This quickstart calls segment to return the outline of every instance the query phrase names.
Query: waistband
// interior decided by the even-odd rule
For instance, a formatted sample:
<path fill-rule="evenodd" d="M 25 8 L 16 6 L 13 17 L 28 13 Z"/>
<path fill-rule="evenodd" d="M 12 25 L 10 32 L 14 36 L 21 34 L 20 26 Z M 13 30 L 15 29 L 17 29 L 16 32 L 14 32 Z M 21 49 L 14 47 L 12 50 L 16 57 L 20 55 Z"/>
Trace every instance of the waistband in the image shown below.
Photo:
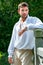
<path fill-rule="evenodd" d="M 32 52 L 34 50 L 32 49 L 21 49 L 15 48 L 15 51 L 23 52 L 27 51 Z"/>

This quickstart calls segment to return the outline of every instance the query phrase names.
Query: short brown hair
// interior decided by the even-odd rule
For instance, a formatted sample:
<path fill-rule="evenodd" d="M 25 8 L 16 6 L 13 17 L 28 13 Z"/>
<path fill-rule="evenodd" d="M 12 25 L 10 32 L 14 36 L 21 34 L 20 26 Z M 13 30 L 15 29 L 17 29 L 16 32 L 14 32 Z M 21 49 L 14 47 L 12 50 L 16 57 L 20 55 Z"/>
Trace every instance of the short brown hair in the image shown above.
<path fill-rule="evenodd" d="M 19 9 L 24 6 L 28 7 L 28 4 L 25 2 L 23 2 L 18 5 L 18 9 Z"/>

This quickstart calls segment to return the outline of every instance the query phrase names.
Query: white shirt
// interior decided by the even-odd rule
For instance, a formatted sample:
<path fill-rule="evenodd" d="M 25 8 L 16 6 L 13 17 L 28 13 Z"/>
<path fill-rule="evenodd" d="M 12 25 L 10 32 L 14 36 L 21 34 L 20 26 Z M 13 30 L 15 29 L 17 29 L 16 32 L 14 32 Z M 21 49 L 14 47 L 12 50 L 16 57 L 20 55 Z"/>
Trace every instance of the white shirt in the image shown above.
<path fill-rule="evenodd" d="M 28 15 L 26 19 L 22 24 L 21 21 L 21 17 L 19 20 L 14 26 L 11 39 L 8 49 L 8 55 L 9 53 L 8 57 L 12 57 L 13 53 L 15 48 L 22 49 L 33 49 L 35 45 L 35 39 L 34 30 L 32 29 L 41 28 L 43 29 L 43 25 L 41 21 L 41 20 L 36 17 L 33 17 Z M 20 37 L 18 34 L 19 31 L 25 27 L 27 26 L 27 31 L 25 31 Z"/>

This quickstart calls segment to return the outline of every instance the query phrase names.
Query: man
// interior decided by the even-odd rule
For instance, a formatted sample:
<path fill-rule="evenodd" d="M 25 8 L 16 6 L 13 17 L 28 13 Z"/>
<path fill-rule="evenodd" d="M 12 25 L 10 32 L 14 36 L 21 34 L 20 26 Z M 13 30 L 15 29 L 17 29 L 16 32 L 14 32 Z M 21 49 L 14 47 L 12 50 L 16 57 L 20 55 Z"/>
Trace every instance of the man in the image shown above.
<path fill-rule="evenodd" d="M 18 12 L 20 16 L 20 19 L 19 20 L 14 26 L 11 39 L 8 49 L 8 55 L 9 53 L 8 58 L 8 60 L 10 64 L 19 65 L 33 65 L 33 59 L 32 61 L 33 55 L 32 50 L 35 46 L 35 41 L 34 30 L 38 28 L 39 30 L 40 28 L 43 29 L 43 25 L 41 21 L 41 20 L 36 17 L 29 16 L 28 13 L 29 13 L 28 4 L 25 2 L 23 2 L 19 4 L 18 7 Z M 12 58 L 12 56 L 13 57 L 13 61 Z M 13 56 L 13 55 L 14 55 L 15 56 Z"/>

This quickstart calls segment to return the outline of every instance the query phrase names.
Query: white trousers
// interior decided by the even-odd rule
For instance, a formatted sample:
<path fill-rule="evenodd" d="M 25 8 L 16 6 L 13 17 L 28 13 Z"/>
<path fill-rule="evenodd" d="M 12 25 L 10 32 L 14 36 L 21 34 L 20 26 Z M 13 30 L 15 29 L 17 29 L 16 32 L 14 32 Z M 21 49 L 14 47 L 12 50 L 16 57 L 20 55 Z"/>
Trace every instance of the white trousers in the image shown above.
<path fill-rule="evenodd" d="M 13 58 L 13 64 L 10 65 L 33 65 L 33 57 L 32 50 L 27 50 L 29 49 L 25 50 L 21 49 L 23 50 L 18 49 L 20 50 L 16 49 L 15 50 Z"/>

